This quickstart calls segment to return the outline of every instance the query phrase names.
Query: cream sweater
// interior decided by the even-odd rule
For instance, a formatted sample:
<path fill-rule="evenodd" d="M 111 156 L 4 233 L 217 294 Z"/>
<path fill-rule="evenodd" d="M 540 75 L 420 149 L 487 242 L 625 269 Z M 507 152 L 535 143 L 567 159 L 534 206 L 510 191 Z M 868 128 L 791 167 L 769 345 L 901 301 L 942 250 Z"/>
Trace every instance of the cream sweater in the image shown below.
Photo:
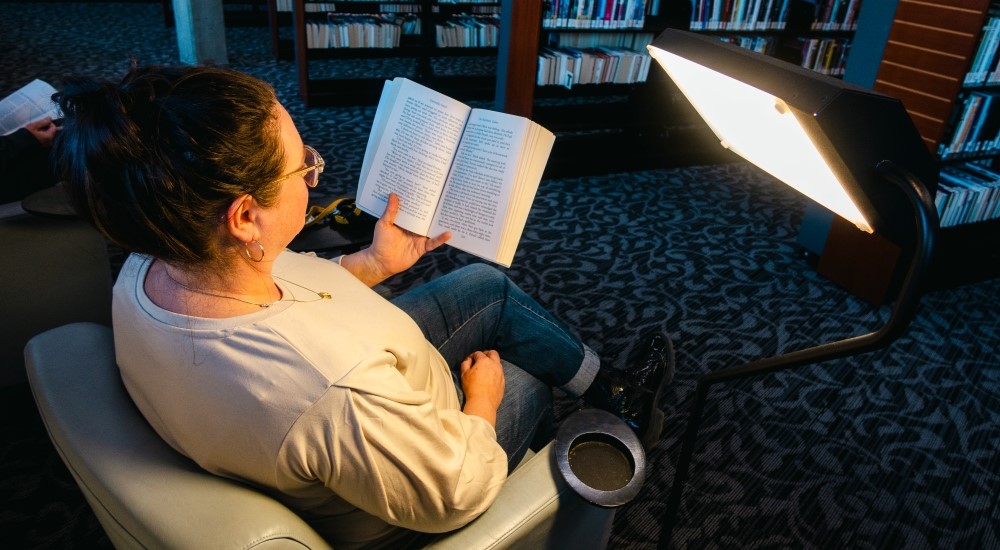
<path fill-rule="evenodd" d="M 286 300 L 255 313 L 227 319 L 196 318 L 169 312 L 153 304 L 142 289 L 151 258 L 132 254 L 124 264 L 114 290 L 113 320 L 117 359 L 126 388 L 151 426 L 172 446 L 210 472 L 256 484 L 297 511 L 338 549 L 374 541 L 386 542 L 406 533 L 394 526 L 425 532 L 443 532 L 463 526 L 490 506 L 506 478 L 507 460 L 488 421 L 462 413 L 448 365 L 409 317 L 332 261 L 285 251 L 275 263 L 275 274 L 310 290 L 331 292 L 333 300 L 315 300 L 315 293 L 277 280 Z"/>

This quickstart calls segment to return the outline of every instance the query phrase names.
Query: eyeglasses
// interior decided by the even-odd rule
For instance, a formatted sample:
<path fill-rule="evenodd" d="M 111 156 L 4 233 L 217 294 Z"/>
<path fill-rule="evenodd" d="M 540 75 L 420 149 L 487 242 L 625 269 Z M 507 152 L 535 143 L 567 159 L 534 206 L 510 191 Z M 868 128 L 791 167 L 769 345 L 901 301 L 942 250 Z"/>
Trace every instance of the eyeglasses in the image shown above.
<path fill-rule="evenodd" d="M 319 176 L 323 171 L 325 163 L 322 157 L 315 149 L 308 145 L 304 145 L 305 153 L 304 161 L 306 167 L 282 176 L 269 183 L 269 185 L 297 175 L 302 175 L 305 183 L 308 187 L 313 188 L 317 186 L 319 180 Z"/>

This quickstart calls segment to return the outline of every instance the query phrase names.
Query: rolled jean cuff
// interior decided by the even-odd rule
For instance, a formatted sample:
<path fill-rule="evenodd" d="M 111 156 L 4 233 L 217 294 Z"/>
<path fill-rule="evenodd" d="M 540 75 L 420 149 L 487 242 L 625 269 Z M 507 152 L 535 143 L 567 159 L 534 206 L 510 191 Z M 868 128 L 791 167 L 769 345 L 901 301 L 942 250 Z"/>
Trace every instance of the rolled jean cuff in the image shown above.
<path fill-rule="evenodd" d="M 572 396 L 578 397 L 583 395 L 593 382 L 600 368 L 600 359 L 594 351 L 587 346 L 583 345 L 584 356 L 579 369 L 573 377 L 565 384 L 559 388 Z"/>

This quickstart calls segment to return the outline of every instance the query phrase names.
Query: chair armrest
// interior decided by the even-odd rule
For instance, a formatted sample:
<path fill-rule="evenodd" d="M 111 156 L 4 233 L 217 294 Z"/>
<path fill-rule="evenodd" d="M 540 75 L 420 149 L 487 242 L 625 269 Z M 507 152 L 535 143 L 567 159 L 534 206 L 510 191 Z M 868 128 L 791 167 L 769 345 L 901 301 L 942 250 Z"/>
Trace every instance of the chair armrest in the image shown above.
<path fill-rule="evenodd" d="M 549 548 L 604 549 L 608 543 L 615 509 L 598 507 L 587 502 L 577 495 L 561 476 L 553 456 L 553 444 L 550 443 L 533 456 L 521 463 L 509 477 L 493 505 L 478 518 L 461 529 L 446 534 L 426 546 L 432 550 L 466 550 L 470 548 L 504 549 L 509 548 L 545 549 Z"/>
<path fill-rule="evenodd" d="M 119 548 L 213 548 L 217 549 L 286 548 L 329 549 L 329 545 L 295 514 L 275 500 L 244 485 L 208 473 L 169 447 L 148 425 L 124 389 L 115 360 L 111 328 L 91 323 L 76 323 L 53 329 L 31 338 L 25 350 L 28 378 L 40 413 L 54 445 L 114 545 Z"/>

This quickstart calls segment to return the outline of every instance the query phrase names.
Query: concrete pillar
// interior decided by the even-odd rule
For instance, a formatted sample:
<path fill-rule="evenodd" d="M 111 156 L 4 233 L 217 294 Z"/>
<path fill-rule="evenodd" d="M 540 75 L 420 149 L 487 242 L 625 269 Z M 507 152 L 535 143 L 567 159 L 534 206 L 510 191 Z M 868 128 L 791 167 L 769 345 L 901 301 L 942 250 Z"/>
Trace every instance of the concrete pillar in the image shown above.
<path fill-rule="evenodd" d="M 228 65 L 228 60 L 225 37 L 225 28 L 222 4 L 222 0 L 172 0 L 180 59 L 181 63 L 192 64 L 212 63 L 218 65 Z"/>

